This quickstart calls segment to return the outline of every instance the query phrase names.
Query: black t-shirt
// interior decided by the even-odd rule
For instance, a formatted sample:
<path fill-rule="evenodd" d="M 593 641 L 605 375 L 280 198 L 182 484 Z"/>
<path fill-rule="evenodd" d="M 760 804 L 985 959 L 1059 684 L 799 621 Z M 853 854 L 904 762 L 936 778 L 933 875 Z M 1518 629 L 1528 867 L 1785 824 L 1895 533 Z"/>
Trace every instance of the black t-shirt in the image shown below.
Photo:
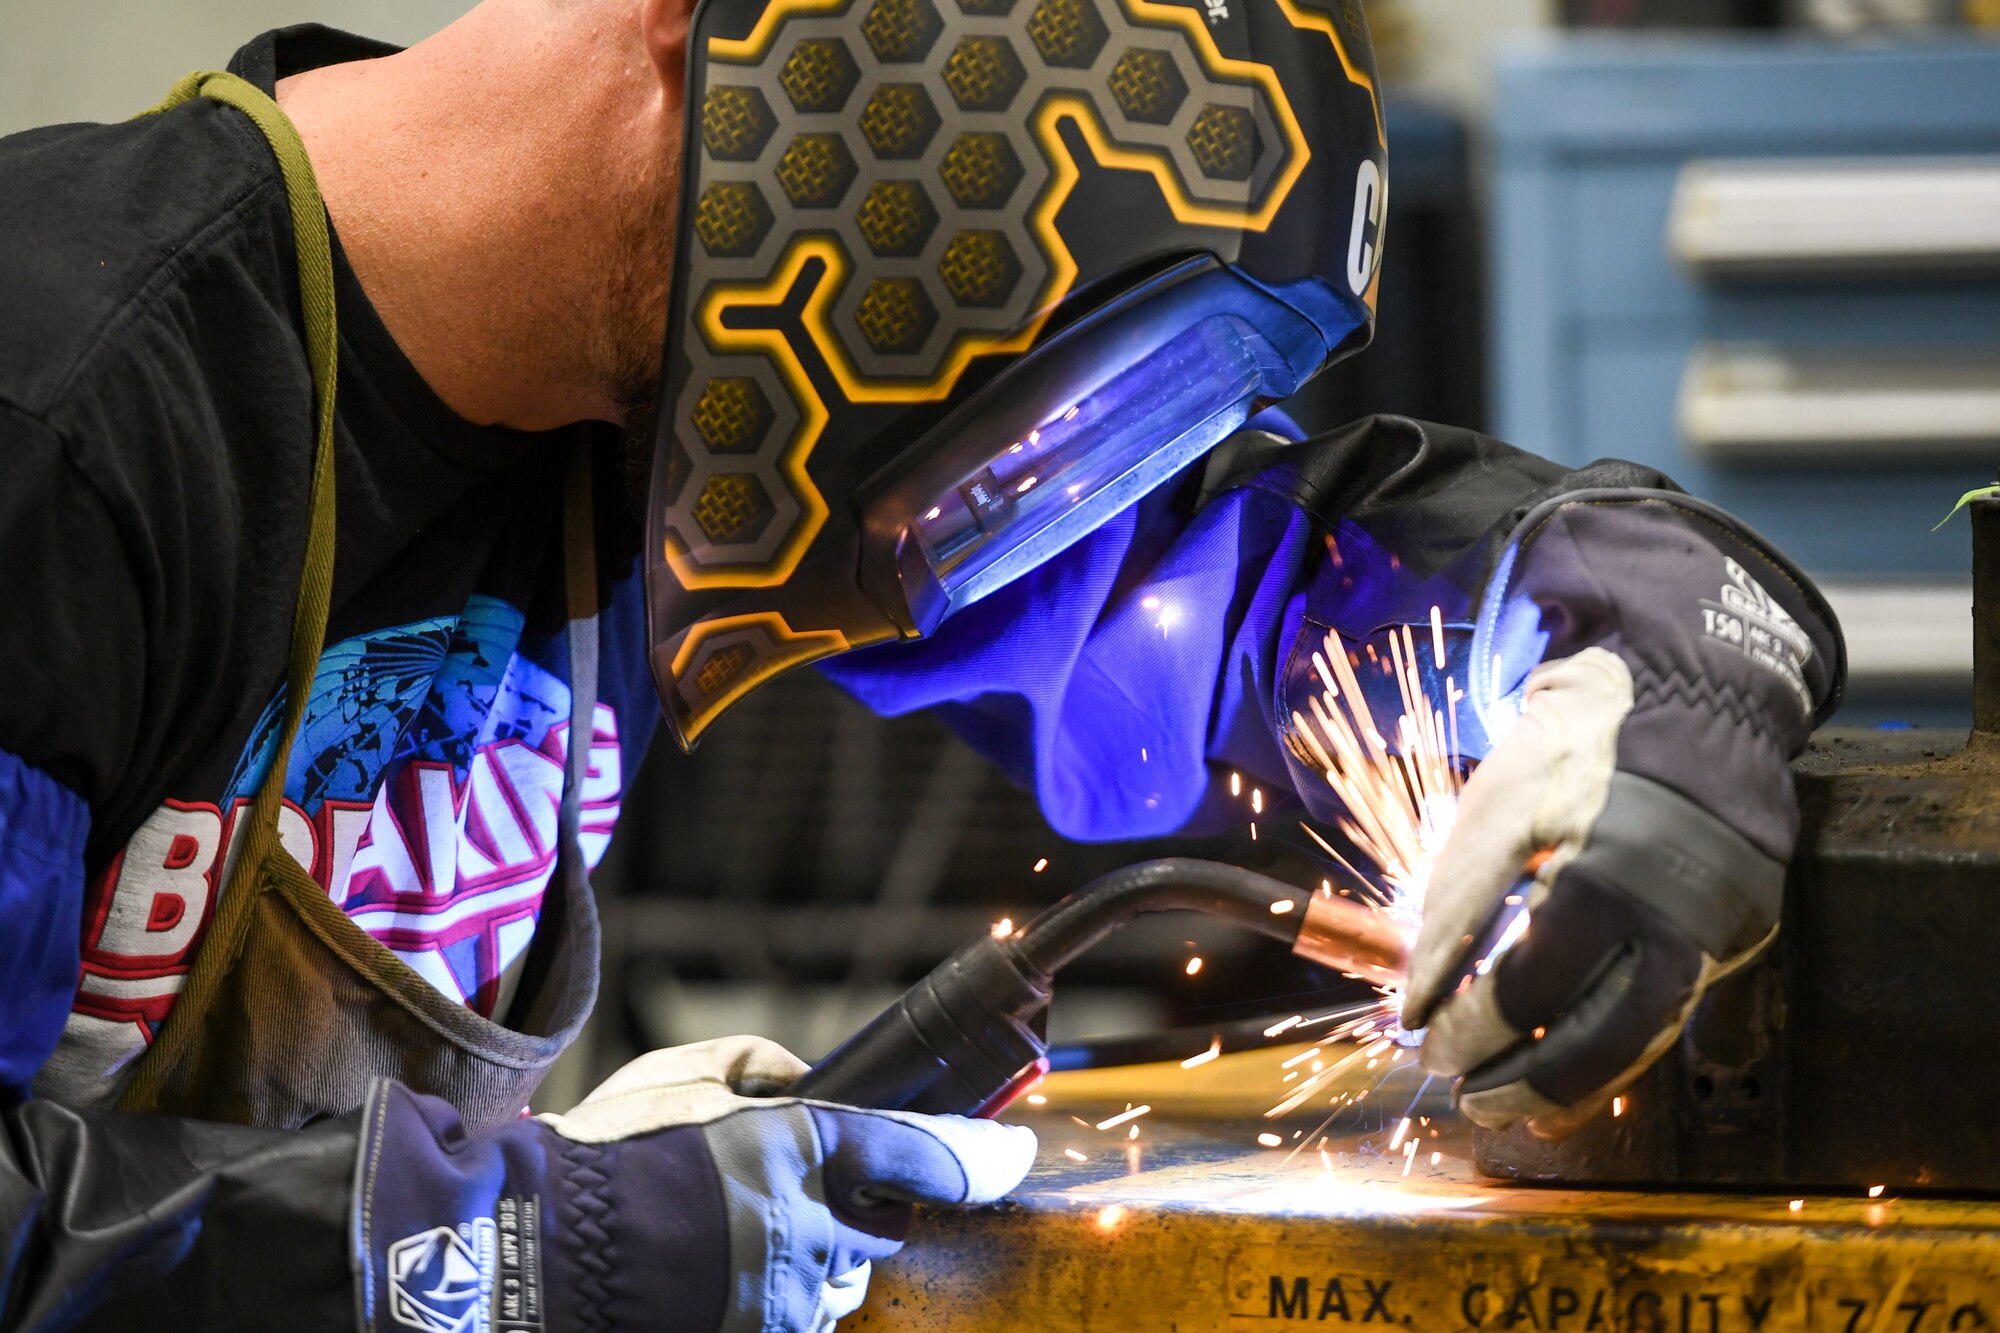
<path fill-rule="evenodd" d="M 55 126 L 0 139 L 0 681 L 0 746 L 78 793 L 91 810 L 81 976 L 74 1016 L 43 1081 L 73 1101 L 105 1086 L 166 1017 L 211 910 L 234 820 L 270 759 L 304 545 L 314 427 L 290 219 L 282 180 L 266 141 L 242 113 L 201 98 L 165 114 L 117 124 Z M 327 645 L 288 775 L 284 840 L 353 916 L 439 987 L 492 1014 L 533 925 L 553 854 L 549 833 L 569 715 L 560 510 L 567 432 L 538 435 L 470 425 L 438 399 L 391 340 L 335 240 L 340 366 L 337 408 L 338 543 Z M 622 783 L 653 730 L 632 522 L 617 482 L 616 431 L 596 430 L 603 641 L 586 849 L 601 855 Z M 239 52 L 230 69 L 269 91 L 283 74 L 393 49 L 315 27 L 266 34 Z"/>

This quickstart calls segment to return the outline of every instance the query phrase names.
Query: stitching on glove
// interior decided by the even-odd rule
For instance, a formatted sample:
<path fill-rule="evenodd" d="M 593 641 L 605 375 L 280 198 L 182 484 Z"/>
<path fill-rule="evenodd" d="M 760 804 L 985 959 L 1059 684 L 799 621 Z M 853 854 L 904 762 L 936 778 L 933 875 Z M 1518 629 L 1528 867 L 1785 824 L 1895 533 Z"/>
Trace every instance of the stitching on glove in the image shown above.
<path fill-rule="evenodd" d="M 375 1329 L 374 1291 L 375 1287 L 372 1210 L 379 1159 L 386 1126 L 386 1111 L 391 1085 L 387 1079 L 376 1079 L 371 1090 L 372 1105 L 364 1117 L 364 1131 L 368 1137 L 364 1157 L 357 1162 L 359 1181 L 359 1236 L 355 1251 L 364 1279 L 358 1295 L 362 1329 L 367 1333 Z"/>
<path fill-rule="evenodd" d="M 1659 667 L 1635 651 L 1631 654 L 1636 659 L 1634 712 L 1646 705 L 1678 703 L 1708 711 L 1782 750 L 1786 746 L 1770 724 L 1760 702 L 1727 682 L 1717 682 L 1700 675 L 1690 675 L 1673 666 Z"/>
<path fill-rule="evenodd" d="M 611 1180 L 599 1163 L 600 1151 L 589 1144 L 569 1143 L 560 1156 L 571 1189 L 569 1198 L 576 1214 L 576 1224 L 561 1235 L 564 1247 L 583 1275 L 574 1286 L 582 1327 L 594 1333 L 609 1333 L 612 1323 L 606 1308 L 611 1297 L 607 1284 L 613 1272 L 609 1256 L 613 1241 L 607 1225 L 612 1204 L 604 1192 Z"/>

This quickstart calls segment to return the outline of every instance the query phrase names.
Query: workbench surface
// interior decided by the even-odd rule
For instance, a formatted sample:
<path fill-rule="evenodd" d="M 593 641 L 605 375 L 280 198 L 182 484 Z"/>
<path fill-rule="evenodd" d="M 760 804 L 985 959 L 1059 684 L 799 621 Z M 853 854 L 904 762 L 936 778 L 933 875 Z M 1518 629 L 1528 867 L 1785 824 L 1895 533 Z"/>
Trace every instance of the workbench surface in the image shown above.
<path fill-rule="evenodd" d="M 1252 1323 L 1540 1333 L 1965 1333 L 2000 1326 L 2000 1201 L 1883 1195 L 1803 1196 L 1555 1190 L 1487 1181 L 1471 1167 L 1468 1128 L 1449 1113 L 1438 1082 L 1416 1100 L 1421 1073 L 1401 1070 L 1370 1088 L 1372 1097 L 1322 1131 L 1325 1101 L 1275 1121 L 1262 1117 L 1296 1048 L 1227 1055 L 1193 1071 L 1172 1064 L 1054 1075 L 1006 1117 L 1035 1127 L 1042 1142 L 1035 1170 L 1004 1204 L 967 1212 L 921 1211 L 902 1255 L 877 1265 L 868 1303 L 843 1325 L 849 1333 L 1225 1329 Z M 1151 1110 L 1100 1131 L 1096 1125 L 1139 1105 Z"/>

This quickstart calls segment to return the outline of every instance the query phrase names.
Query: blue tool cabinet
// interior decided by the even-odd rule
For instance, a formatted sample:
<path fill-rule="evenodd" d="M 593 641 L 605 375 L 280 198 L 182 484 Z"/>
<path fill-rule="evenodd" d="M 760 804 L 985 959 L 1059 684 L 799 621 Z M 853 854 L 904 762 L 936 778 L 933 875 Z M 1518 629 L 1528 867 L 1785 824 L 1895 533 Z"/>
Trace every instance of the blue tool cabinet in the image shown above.
<path fill-rule="evenodd" d="M 1690 489 L 1740 514 L 1830 585 L 1853 644 L 1858 685 L 1955 691 L 1969 665 L 1965 520 L 1936 535 L 1930 530 L 1962 490 L 1992 480 L 2000 458 L 2000 242 L 2000 43 L 1967 40 L 1849 44 L 1808 37 L 1566 35 L 1509 48 L 1499 60 L 1493 139 L 1491 377 L 1496 434 L 1569 463 L 1616 455 L 1661 467 Z M 1952 439 L 1817 440 L 1866 416 L 1839 408 L 1847 399 L 1716 397 L 1705 386 L 1757 385 L 1767 351 L 1836 390 L 1855 377 L 1879 376 L 1891 396 L 1918 382 L 1934 412 L 1890 415 Z M 1975 240 L 1945 258 L 1888 254 L 1857 264 L 1822 253 L 1744 267 L 1727 262 L 1743 218 L 1761 219 L 1795 179 L 1798 197 L 1778 200 L 1797 231 L 1921 236 L 1954 226 Z M 1714 421 L 1751 439 L 1707 444 L 1689 434 L 1688 421 Z M 1682 222 L 1711 228 L 1695 261 L 1676 247 Z M 1730 369 L 1718 379 L 1700 369 L 1716 356 Z M 1712 167 L 1735 194 L 1704 184 Z"/>

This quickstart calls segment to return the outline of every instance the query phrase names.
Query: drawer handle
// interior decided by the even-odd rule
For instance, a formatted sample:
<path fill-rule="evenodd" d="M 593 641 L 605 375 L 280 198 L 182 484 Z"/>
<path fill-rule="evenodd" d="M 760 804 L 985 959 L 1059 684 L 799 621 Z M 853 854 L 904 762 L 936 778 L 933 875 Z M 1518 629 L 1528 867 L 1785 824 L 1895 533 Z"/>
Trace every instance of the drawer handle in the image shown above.
<path fill-rule="evenodd" d="M 1666 235 L 1667 251 L 1676 262 L 1700 277 L 1726 277 L 1897 274 L 1928 271 L 1953 273 L 2000 271 L 2000 156 L 1880 159 L 1694 160 L 1683 166 L 1677 179 Z"/>
<path fill-rule="evenodd" d="M 1714 462 L 1794 462 L 1806 464 L 1992 460 L 2000 453 L 2000 348 L 1840 349 L 1704 344 L 1693 352 L 1681 381 L 1676 414 L 1680 437 L 1690 452 Z"/>

